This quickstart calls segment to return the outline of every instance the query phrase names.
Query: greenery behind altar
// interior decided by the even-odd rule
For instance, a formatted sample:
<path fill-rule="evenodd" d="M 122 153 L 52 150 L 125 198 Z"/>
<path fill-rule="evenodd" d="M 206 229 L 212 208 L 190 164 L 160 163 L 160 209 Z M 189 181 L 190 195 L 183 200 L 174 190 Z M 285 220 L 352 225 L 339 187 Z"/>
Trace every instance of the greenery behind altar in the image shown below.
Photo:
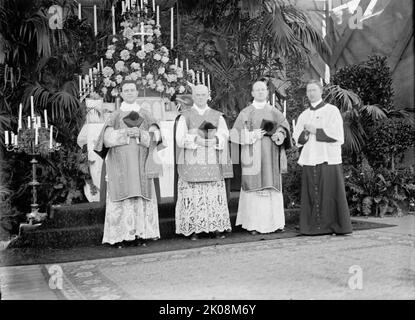
<path fill-rule="evenodd" d="M 6 152 L 3 131 L 17 128 L 19 104 L 23 103 L 23 111 L 26 115 L 30 109 L 30 96 L 34 97 L 36 112 L 41 114 L 46 108 L 50 122 L 57 130 L 56 140 L 63 144 L 60 151 L 39 159 L 38 180 L 41 184 L 38 193 L 38 202 L 44 212 L 51 205 L 87 202 L 82 190 L 85 183 L 89 178 L 87 151 L 78 147 L 76 141 L 86 116 L 85 104 L 80 99 L 79 76 L 87 75 L 89 70 L 104 60 L 101 77 L 97 77 L 96 92 L 112 102 L 117 92 L 113 91 L 119 84 L 118 75 L 140 81 L 142 85 L 173 100 L 177 94 L 189 92 L 187 81 L 191 81 L 193 75 L 174 65 L 174 59 L 187 60 L 192 70 L 209 74 L 211 78 L 211 106 L 223 112 L 230 127 L 240 111 L 250 100 L 251 85 L 256 79 L 265 78 L 276 97 L 276 106 L 282 110 L 283 100 L 287 102 L 287 117 L 289 121 L 297 118 L 306 105 L 303 73 L 309 63 L 312 47 L 322 55 L 330 54 L 330 48 L 300 9 L 283 1 L 178 1 L 155 1 L 160 7 L 160 30 L 152 22 L 153 46 L 149 45 L 144 67 L 133 64 L 132 56 L 143 50 L 139 35 L 130 45 L 121 34 L 128 28 L 140 27 L 129 13 L 121 15 L 121 1 L 102 1 L 98 35 L 94 35 L 93 20 L 86 17 L 78 18 L 77 5 L 72 1 L 39 0 L 35 1 L 4 0 L 0 9 L 0 104 L 1 147 L 0 226 L 3 235 L 17 233 L 19 223 L 25 221 L 31 198 L 28 183 L 31 179 L 31 169 L 28 155 Z M 382 214 L 406 210 L 415 199 L 414 173 L 410 167 L 400 168 L 400 156 L 414 144 L 414 132 L 409 111 L 399 110 L 391 101 L 390 74 L 383 57 L 372 57 L 364 63 L 337 70 L 325 88 L 325 98 L 339 107 L 345 120 L 346 141 L 344 148 L 345 171 L 349 200 L 353 214 Z M 299 207 L 301 169 L 296 163 L 298 152 L 295 147 L 288 154 L 290 172 L 283 177 L 285 207 Z M 57 4 L 66 10 L 62 29 L 52 30 L 49 26 L 48 8 Z M 169 48 L 170 32 L 170 10 L 172 6 L 180 8 L 174 24 L 179 29 L 173 48 Z M 123 53 L 125 65 L 135 72 L 133 76 L 116 67 L 115 55 L 121 55 L 120 43 L 129 51 Z M 115 8 L 117 36 L 112 35 L 112 4 Z M 163 57 L 169 57 L 164 67 L 160 63 Z M 155 79 L 164 72 L 167 76 Z"/>

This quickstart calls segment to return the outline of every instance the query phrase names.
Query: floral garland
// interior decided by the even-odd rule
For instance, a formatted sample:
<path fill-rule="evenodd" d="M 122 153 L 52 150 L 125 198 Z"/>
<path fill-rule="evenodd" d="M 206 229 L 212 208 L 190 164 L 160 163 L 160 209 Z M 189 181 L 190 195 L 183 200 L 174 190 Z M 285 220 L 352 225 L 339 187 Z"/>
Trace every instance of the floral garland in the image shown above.
<path fill-rule="evenodd" d="M 193 69 L 186 73 L 181 66 L 168 63 L 172 61 L 168 50 L 163 44 L 161 40 L 161 35 L 160 26 L 156 24 L 154 20 L 136 10 L 132 10 L 123 15 L 125 20 L 121 24 L 122 32 L 112 37 L 112 42 L 107 48 L 104 59 L 104 67 L 98 79 L 98 88 L 107 101 L 112 101 L 121 91 L 120 85 L 123 80 L 135 80 L 140 90 L 150 89 L 164 96 L 172 97 L 175 93 L 183 94 L 190 88 L 188 83 L 192 78 Z M 143 44 L 141 33 L 145 32 Z"/>

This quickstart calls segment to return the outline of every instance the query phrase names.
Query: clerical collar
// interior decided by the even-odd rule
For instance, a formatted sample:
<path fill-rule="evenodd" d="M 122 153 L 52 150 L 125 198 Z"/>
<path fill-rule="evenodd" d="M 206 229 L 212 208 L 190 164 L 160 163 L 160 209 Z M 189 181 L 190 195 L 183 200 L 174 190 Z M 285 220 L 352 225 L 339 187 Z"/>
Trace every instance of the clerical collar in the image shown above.
<path fill-rule="evenodd" d="M 202 115 L 210 108 L 207 106 L 204 108 L 203 109 L 199 107 L 195 104 L 193 104 L 193 106 L 200 115 Z"/>
<path fill-rule="evenodd" d="M 255 101 L 255 99 L 252 103 L 255 108 L 260 109 L 264 108 L 267 104 L 267 101 L 261 102 Z"/>
<path fill-rule="evenodd" d="M 312 103 L 311 104 L 310 110 L 314 111 L 315 110 L 319 109 L 325 105 L 326 103 L 325 104 L 324 100 L 320 99 L 319 101 Z"/>
<path fill-rule="evenodd" d="M 141 106 L 135 102 L 136 103 L 127 103 L 123 101 L 121 104 L 120 109 L 122 111 L 134 111 L 138 112 L 141 108 Z"/>

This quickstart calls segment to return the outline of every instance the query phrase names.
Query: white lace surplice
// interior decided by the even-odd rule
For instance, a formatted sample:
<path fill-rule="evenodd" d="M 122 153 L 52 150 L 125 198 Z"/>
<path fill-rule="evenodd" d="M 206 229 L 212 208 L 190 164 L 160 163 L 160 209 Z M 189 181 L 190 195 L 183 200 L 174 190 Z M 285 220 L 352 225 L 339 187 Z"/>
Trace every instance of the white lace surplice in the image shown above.
<path fill-rule="evenodd" d="M 178 197 L 176 205 L 176 233 L 188 236 L 194 233 L 208 232 L 231 230 L 231 227 L 224 180 L 212 182 L 198 182 L 194 183 L 185 181 L 180 178 L 178 180 Z"/>
<path fill-rule="evenodd" d="M 267 189 L 260 191 L 255 191 L 247 192 L 241 189 L 239 201 L 236 225 L 242 225 L 243 228 L 252 231 L 257 231 L 261 233 L 270 233 L 275 231 L 278 229 L 284 229 L 285 223 L 283 197 L 282 193 L 276 190 L 271 189 Z"/>
<path fill-rule="evenodd" d="M 107 243 L 112 244 L 126 240 L 127 241 L 134 240 L 136 236 L 143 239 L 160 238 L 157 200 L 155 191 L 154 182 L 152 184 L 152 197 L 150 201 L 144 199 L 140 197 L 136 197 L 114 202 L 110 200 L 107 193 L 105 222 L 104 227 L 104 234 L 102 243 Z"/>

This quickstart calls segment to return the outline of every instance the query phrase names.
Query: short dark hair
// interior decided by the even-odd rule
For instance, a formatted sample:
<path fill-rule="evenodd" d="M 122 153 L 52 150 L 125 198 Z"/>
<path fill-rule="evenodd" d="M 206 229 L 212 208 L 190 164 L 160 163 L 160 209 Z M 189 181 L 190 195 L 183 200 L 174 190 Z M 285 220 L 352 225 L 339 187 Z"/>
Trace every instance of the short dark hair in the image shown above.
<path fill-rule="evenodd" d="M 308 81 L 306 86 L 308 86 L 310 84 L 316 84 L 321 90 L 322 92 L 323 90 L 323 86 L 319 80 L 313 79 Z"/>
<path fill-rule="evenodd" d="M 134 80 L 124 80 L 122 81 L 120 87 L 122 92 L 123 85 L 124 86 L 126 84 L 133 84 L 135 85 L 137 90 L 139 89 L 137 82 Z"/>

